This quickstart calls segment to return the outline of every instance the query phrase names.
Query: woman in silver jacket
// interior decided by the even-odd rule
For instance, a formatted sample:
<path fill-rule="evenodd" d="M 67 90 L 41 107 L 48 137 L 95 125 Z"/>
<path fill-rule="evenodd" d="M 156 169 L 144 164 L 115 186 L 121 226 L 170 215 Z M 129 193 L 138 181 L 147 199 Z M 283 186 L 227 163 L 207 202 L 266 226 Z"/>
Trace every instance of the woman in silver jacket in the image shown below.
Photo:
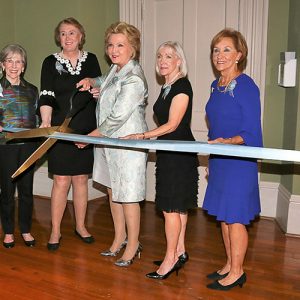
<path fill-rule="evenodd" d="M 105 35 L 105 42 L 106 54 L 113 64 L 107 74 L 96 78 L 86 78 L 80 81 L 76 86 L 82 86 L 81 90 L 88 90 L 92 88 L 91 92 L 95 94 L 95 88 L 101 88 L 96 109 L 97 121 L 97 129 L 88 135 L 93 136 L 105 136 L 113 138 L 121 137 L 133 132 L 137 133 L 147 131 L 147 126 L 145 120 L 145 109 L 148 92 L 146 80 L 142 69 L 138 62 L 140 51 L 140 33 L 137 28 L 124 22 L 117 22 L 107 29 Z M 102 256 L 116 256 L 126 246 L 125 250 L 121 258 L 114 263 L 118 266 L 129 266 L 135 257 L 140 255 L 142 247 L 139 241 L 140 219 L 140 209 L 139 202 L 145 199 L 147 153 L 145 151 L 95 146 L 93 180 L 107 186 L 115 232 L 114 241 L 108 250 L 101 252 Z M 84 147 L 84 144 L 77 144 L 78 147 Z"/>

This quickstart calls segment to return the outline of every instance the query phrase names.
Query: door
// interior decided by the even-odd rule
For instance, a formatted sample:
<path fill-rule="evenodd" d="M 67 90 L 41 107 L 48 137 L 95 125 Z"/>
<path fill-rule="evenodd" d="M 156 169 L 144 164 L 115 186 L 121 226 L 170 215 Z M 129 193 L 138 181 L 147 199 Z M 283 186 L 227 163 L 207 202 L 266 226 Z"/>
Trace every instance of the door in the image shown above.
<path fill-rule="evenodd" d="M 210 91 L 210 85 L 214 78 L 210 60 L 210 43 L 213 36 L 225 27 L 231 27 L 242 32 L 246 39 L 249 47 L 248 65 L 246 71 L 256 82 L 260 88 L 263 108 L 263 100 L 265 76 L 267 16 L 268 0 L 120 0 L 120 19 L 135 25 L 140 29 L 142 38 L 141 61 L 147 80 L 149 88 L 148 106 L 146 112 L 147 123 L 150 129 L 155 127 L 152 108 L 160 90 L 160 86 L 155 73 L 155 56 L 156 50 L 161 43 L 170 40 L 175 40 L 181 43 L 186 54 L 188 65 L 188 76 L 191 82 L 194 94 L 193 107 L 192 129 L 196 140 L 207 141 L 207 126 L 205 120 L 205 107 Z M 148 166 L 147 191 L 147 200 L 153 200 L 155 196 L 155 181 L 154 177 L 155 171 L 155 155 L 151 153 Z M 205 175 L 206 157 L 199 156 L 200 164 L 199 173 L 200 171 L 199 205 L 202 206 L 203 198 L 206 185 Z"/>

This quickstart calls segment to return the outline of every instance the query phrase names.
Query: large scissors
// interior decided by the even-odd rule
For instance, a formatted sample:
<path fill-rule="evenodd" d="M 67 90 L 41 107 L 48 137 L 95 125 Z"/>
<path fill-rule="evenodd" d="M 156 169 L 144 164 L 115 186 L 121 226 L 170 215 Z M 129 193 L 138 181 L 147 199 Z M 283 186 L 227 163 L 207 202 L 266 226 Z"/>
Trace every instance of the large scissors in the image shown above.
<path fill-rule="evenodd" d="M 63 122 L 60 126 L 56 126 L 44 128 L 38 128 L 27 130 L 18 129 L 12 132 L 11 132 L 9 128 L 3 128 L 4 131 L 8 131 L 5 134 L 5 138 L 9 140 L 22 138 L 29 138 L 46 137 L 56 132 L 65 133 L 71 133 L 73 130 L 70 128 L 68 126 L 71 120 L 78 112 L 84 108 L 84 106 L 79 108 L 75 109 L 73 105 L 73 99 L 79 91 L 80 88 L 73 91 L 71 95 L 70 100 L 70 108 Z M 33 164 L 47 152 L 55 143 L 57 139 L 48 137 L 28 158 L 14 173 L 11 177 L 14 178 L 18 176 Z"/>

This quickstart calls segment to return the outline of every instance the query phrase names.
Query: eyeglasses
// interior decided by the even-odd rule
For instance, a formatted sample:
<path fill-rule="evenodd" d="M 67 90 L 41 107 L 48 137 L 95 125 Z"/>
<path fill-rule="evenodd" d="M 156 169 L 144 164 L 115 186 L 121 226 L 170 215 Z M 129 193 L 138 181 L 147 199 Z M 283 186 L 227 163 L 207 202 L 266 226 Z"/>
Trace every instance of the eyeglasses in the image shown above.
<path fill-rule="evenodd" d="M 20 60 L 17 60 L 15 61 L 11 59 L 6 59 L 5 61 L 7 65 L 11 65 L 20 66 L 24 64 L 24 62 Z"/>

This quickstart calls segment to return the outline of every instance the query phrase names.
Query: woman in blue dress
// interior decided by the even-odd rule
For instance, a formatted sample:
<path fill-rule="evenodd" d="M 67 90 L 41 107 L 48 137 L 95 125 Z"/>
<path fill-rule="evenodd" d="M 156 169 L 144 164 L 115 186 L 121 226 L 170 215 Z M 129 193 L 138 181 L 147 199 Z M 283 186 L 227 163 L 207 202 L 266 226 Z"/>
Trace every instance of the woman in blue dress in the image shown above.
<path fill-rule="evenodd" d="M 203 207 L 211 215 L 215 216 L 221 223 L 222 234 L 227 258 L 225 265 L 217 271 L 206 276 L 215 281 L 208 285 L 208 288 L 220 290 L 228 290 L 239 284 L 240 288 L 246 281 L 246 275 L 243 270 L 243 263 L 248 244 L 248 235 L 246 227 L 260 212 L 260 205 L 257 162 L 255 159 L 239 158 L 224 156 L 211 155 L 209 161 L 209 171 L 208 184 L 204 200 Z M 230 29 L 224 29 L 215 36 L 211 43 L 211 57 L 213 65 L 220 76 L 211 84 L 211 94 L 206 107 L 206 111 L 209 128 L 209 143 L 219 143 L 260 147 L 262 146 L 261 114 L 259 89 L 251 78 L 242 72 L 246 68 L 247 52 L 247 44 L 240 32 Z"/>

